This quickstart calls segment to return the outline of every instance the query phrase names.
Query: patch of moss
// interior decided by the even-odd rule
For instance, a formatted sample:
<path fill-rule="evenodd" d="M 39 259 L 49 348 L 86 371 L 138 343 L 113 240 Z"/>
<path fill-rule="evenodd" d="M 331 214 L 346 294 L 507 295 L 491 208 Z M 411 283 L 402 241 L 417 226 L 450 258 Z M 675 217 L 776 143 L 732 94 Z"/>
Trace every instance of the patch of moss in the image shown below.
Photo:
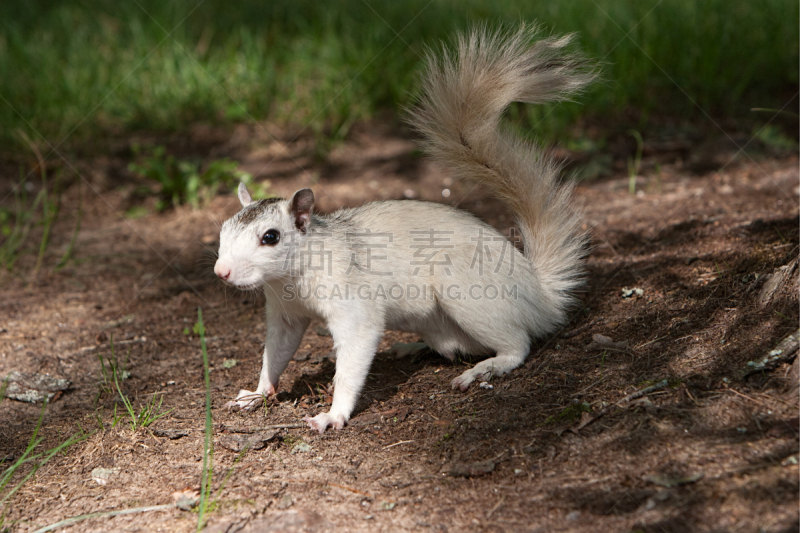
<path fill-rule="evenodd" d="M 299 442 L 303 442 L 303 439 L 301 437 L 289 434 L 282 437 L 282 442 L 291 448 L 296 444 Z"/>
<path fill-rule="evenodd" d="M 585 402 L 573 404 L 563 409 L 560 413 L 551 416 L 546 419 L 543 425 L 548 425 L 571 421 L 579 419 L 582 412 L 591 412 L 592 410 L 590 405 Z"/>

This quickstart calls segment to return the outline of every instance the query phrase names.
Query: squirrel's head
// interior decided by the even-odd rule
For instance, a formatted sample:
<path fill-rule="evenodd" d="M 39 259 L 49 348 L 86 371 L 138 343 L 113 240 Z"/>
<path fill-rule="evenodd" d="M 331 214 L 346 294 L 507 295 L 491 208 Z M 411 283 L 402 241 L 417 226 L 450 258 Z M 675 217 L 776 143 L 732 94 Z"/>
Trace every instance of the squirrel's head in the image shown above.
<path fill-rule="evenodd" d="M 259 287 L 266 282 L 291 276 L 297 265 L 294 264 L 296 251 L 303 248 L 311 222 L 311 215 L 314 203 L 313 192 L 307 188 L 296 191 L 291 199 L 273 198 L 253 201 L 244 184 L 240 183 L 237 194 L 243 208 L 235 215 L 223 223 L 221 230 L 219 253 L 214 269 L 215 274 L 227 283 L 244 290 Z"/>

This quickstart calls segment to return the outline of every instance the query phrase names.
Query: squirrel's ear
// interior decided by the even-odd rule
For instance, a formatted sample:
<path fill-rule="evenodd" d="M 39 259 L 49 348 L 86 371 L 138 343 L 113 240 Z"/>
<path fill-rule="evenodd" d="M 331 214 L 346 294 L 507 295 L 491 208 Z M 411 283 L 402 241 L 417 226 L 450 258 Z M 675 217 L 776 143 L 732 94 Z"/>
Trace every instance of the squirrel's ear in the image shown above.
<path fill-rule="evenodd" d="M 289 202 L 289 209 L 290 213 L 294 218 L 296 228 L 302 232 L 305 233 L 310 224 L 311 218 L 311 214 L 314 204 L 314 196 L 311 189 L 306 188 L 296 191 Z"/>
<path fill-rule="evenodd" d="M 249 205 L 252 201 L 251 197 L 244 183 L 240 182 L 238 189 L 238 197 L 242 206 L 245 207 Z"/>

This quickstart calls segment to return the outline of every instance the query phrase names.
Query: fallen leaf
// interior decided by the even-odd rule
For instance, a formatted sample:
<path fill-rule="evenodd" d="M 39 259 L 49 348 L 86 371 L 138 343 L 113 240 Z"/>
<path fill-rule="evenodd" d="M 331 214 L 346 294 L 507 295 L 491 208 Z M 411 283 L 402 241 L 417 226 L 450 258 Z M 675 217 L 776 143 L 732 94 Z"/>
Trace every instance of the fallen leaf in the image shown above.
<path fill-rule="evenodd" d="M 218 442 L 219 445 L 233 452 L 240 452 L 246 448 L 253 450 L 258 450 L 264 448 L 269 441 L 275 438 L 278 433 L 277 429 L 248 436 L 236 435 L 228 435 L 221 437 Z"/>
<path fill-rule="evenodd" d="M 109 468 L 97 467 L 92 470 L 91 473 L 92 480 L 101 485 L 106 485 L 109 480 L 120 472 L 120 468 Z"/>
<path fill-rule="evenodd" d="M 188 435 L 189 434 L 187 430 L 175 429 L 153 429 L 152 432 L 156 437 L 165 437 L 170 439 L 175 440 Z"/>
<path fill-rule="evenodd" d="M 592 342 L 586 346 L 586 350 L 601 350 L 628 351 L 629 348 L 627 342 L 615 342 L 609 337 L 599 334 L 592 334 Z"/>

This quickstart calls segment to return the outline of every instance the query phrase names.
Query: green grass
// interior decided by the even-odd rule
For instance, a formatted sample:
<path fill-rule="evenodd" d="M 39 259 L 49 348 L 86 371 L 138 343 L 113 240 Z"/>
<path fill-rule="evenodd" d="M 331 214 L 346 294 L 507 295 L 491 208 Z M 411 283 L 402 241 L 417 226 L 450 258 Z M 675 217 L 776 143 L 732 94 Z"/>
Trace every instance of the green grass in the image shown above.
<path fill-rule="evenodd" d="M 207 519 L 206 514 L 211 510 L 213 502 L 210 498 L 213 473 L 213 422 L 211 408 L 211 395 L 209 362 L 205 337 L 205 329 L 202 316 L 202 308 L 198 308 L 198 333 L 200 337 L 202 355 L 204 370 L 204 379 L 206 395 L 205 402 L 205 427 L 203 451 L 203 459 L 200 494 L 198 505 L 198 519 L 196 531 L 201 531 L 205 525 Z"/>
<path fill-rule="evenodd" d="M 13 207 L 0 207 L 0 267 L 10 272 L 26 245 L 32 245 L 29 235 L 32 230 L 41 226 L 41 236 L 38 243 L 37 259 L 33 270 L 28 279 L 35 279 L 42 266 L 49 243 L 52 227 L 59 215 L 63 190 L 57 173 L 53 184 L 49 187 L 46 170 L 40 158 L 40 189 L 32 200 L 28 195 L 28 186 L 32 184 L 20 169 L 20 179 L 12 191 Z M 55 267 L 63 266 L 69 258 L 74 241 L 75 234 L 69 248 Z"/>
<path fill-rule="evenodd" d="M 197 505 L 198 518 L 196 531 L 202 531 L 208 519 L 207 515 L 217 509 L 220 505 L 219 498 L 232 475 L 236 466 L 249 449 L 249 444 L 236 457 L 216 490 L 216 495 L 211 499 L 213 475 L 213 424 L 210 379 L 210 369 L 205 336 L 206 332 L 202 315 L 202 308 L 198 308 L 198 319 L 194 329 L 200 338 L 202 357 L 203 361 L 205 390 L 206 394 L 205 401 L 205 428 L 203 452 L 203 461 L 200 493 Z"/>
<path fill-rule="evenodd" d="M 57 454 L 63 452 L 69 447 L 90 437 L 93 433 L 85 433 L 81 427 L 81 432 L 73 435 L 54 447 L 40 452 L 36 452 L 44 439 L 38 436 L 44 419 L 44 415 L 48 402 L 44 401 L 38 421 L 23 453 L 18 458 L 14 459 L 6 466 L 7 461 L 5 457 L 0 459 L 0 485 L 0 531 L 5 532 L 12 529 L 6 525 L 7 510 L 6 506 L 11 499 L 28 480 L 35 476 L 36 472 Z M 0 404 L 4 400 L 8 382 L 8 376 L 0 386 Z M 30 465 L 28 470 L 17 483 L 11 486 L 12 481 L 18 473 L 23 472 L 25 465 Z"/>
<path fill-rule="evenodd" d="M 130 399 L 123 392 L 119 383 L 126 378 L 127 371 L 116 360 L 113 338 L 113 334 L 110 339 L 111 354 L 108 358 L 108 372 L 103 361 L 102 355 L 98 355 L 101 365 L 101 374 L 104 380 L 100 385 L 100 393 L 109 389 L 112 381 L 115 389 L 129 416 L 131 430 L 135 433 L 138 429 L 148 427 L 157 420 L 169 414 L 173 409 L 166 411 L 161 411 L 163 400 L 163 395 L 153 394 L 150 400 L 141 405 L 137 411 Z M 122 416 L 117 414 L 117 410 L 115 405 L 113 417 L 112 427 L 116 426 Z"/>
<path fill-rule="evenodd" d="M 794 0 L 665 0 L 570 0 L 545 2 L 470 0 L 410 0 L 403 2 L 348 0 L 333 3 L 308 0 L 245 0 L 236 3 L 81 0 L 58 2 L 12 0 L 0 3 L 0 142 L 9 152 L 22 143 L 20 129 L 49 152 L 47 144 L 72 146 L 100 133 L 123 133 L 137 129 L 180 131 L 192 122 L 221 123 L 268 119 L 289 126 L 294 133 L 309 132 L 326 141 L 342 139 L 355 121 L 366 119 L 385 109 L 396 112 L 411 102 L 422 50 L 476 21 L 511 25 L 538 20 L 548 33 L 578 32 L 578 50 L 602 63 L 604 80 L 577 103 L 521 109 L 512 112 L 547 140 L 575 136 L 577 118 L 584 115 L 618 122 L 624 109 L 638 109 L 636 122 L 621 127 L 643 129 L 652 113 L 684 120 L 704 117 L 691 100 L 713 115 L 766 121 L 770 117 L 749 108 L 780 108 L 798 87 L 798 3 Z"/>
<path fill-rule="evenodd" d="M 142 159 L 142 163 L 130 163 L 128 168 L 142 177 L 156 181 L 160 186 L 160 199 L 157 204 L 157 209 L 161 211 L 168 207 L 187 203 L 196 208 L 202 203 L 206 203 L 216 195 L 222 185 L 234 190 L 240 181 L 248 184 L 253 179 L 251 175 L 238 169 L 238 164 L 228 159 L 215 160 L 208 164 L 202 173 L 199 169 L 199 164 L 189 161 L 180 160 L 167 153 L 163 146 L 154 147 L 150 154 L 142 154 L 142 149 L 137 145 L 133 145 L 133 153 Z"/>
<path fill-rule="evenodd" d="M 23 453 L 9 465 L 5 466 L 5 461 L 0 459 L 0 466 L 5 467 L 0 474 L 0 516 L 0 531 L 7 531 L 5 524 L 5 518 L 7 513 L 6 506 L 11 499 L 26 482 L 34 476 L 39 469 L 57 454 L 76 443 L 83 441 L 91 435 L 82 431 L 73 435 L 54 447 L 39 452 L 35 450 L 41 446 L 44 439 L 38 435 L 43 422 L 47 402 L 45 401 L 42 406 L 41 412 L 38 421 L 30 438 L 27 446 Z M 11 482 L 19 472 L 23 471 L 23 467 L 29 468 L 17 483 L 11 486 Z M 4 381 L 0 395 L 0 403 L 3 399 L 6 386 Z"/>

